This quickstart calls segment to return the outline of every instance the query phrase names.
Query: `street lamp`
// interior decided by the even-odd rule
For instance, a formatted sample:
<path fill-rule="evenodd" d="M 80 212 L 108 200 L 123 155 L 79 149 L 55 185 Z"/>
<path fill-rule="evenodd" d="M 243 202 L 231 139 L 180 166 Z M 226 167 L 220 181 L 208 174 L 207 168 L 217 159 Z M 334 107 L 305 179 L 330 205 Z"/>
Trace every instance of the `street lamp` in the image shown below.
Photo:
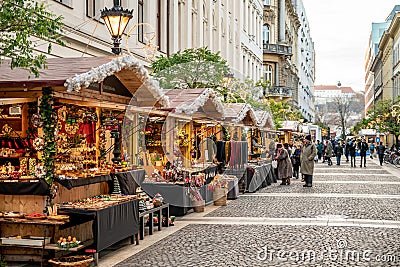
<path fill-rule="evenodd" d="M 130 20 L 133 16 L 133 10 L 123 9 L 120 5 L 120 0 L 114 0 L 114 6 L 110 9 L 105 8 L 101 12 L 101 17 L 104 21 L 108 30 L 112 36 L 113 42 L 114 47 L 112 48 L 112 52 L 117 55 L 121 54 L 122 49 L 120 48 L 121 38 L 126 27 Z"/>
<path fill-rule="evenodd" d="M 234 77 L 234 74 L 232 73 L 226 73 L 223 78 L 222 80 L 222 84 L 221 84 L 225 91 L 226 90 L 227 90 L 224 94 L 223 97 L 224 95 L 224 100 L 226 103 L 227 99 L 228 92 L 228 88 L 230 84 Z"/>

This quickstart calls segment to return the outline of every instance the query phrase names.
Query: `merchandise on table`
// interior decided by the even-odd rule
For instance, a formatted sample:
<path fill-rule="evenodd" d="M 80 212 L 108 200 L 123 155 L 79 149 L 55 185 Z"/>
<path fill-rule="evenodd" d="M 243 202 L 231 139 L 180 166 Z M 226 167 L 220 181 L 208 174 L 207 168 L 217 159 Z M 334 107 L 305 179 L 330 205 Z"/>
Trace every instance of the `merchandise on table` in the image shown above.
<path fill-rule="evenodd" d="M 73 202 L 69 202 L 60 204 L 59 207 L 61 209 L 75 209 L 96 210 L 103 209 L 117 204 L 125 202 L 130 201 L 133 199 L 136 199 L 136 196 L 130 196 L 110 195 L 102 195 L 98 196 L 94 196 L 90 198 L 83 199 Z"/>

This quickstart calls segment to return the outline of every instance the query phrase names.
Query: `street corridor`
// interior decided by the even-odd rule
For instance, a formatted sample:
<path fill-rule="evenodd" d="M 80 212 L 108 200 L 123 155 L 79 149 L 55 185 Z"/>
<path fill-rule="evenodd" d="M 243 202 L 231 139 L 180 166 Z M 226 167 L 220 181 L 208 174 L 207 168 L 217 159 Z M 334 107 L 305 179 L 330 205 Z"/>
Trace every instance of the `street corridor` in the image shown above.
<path fill-rule="evenodd" d="M 163 230 L 145 238 L 139 246 L 128 245 L 102 256 L 100 260 L 100 266 L 138 266 L 142 267 L 151 266 L 324 266 L 400 266 L 400 170 L 388 165 L 381 167 L 376 160 L 368 159 L 366 168 L 351 168 L 349 164 L 344 162 L 341 166 L 330 166 L 320 163 L 316 164 L 313 188 L 304 188 L 299 180 L 292 180 L 291 186 L 281 186 L 274 184 L 254 193 L 241 194 L 237 200 L 229 201 L 227 206 L 221 207 L 207 206 L 204 213 L 193 213 L 177 219 L 175 226 Z"/>

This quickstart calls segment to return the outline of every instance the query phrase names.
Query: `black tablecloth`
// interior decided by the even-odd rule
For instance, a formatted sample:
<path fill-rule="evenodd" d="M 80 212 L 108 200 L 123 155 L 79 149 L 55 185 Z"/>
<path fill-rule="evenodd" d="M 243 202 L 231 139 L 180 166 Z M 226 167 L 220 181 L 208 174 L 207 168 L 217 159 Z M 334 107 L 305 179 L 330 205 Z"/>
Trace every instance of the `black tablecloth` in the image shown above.
<path fill-rule="evenodd" d="M 247 168 L 247 191 L 253 193 L 251 192 L 255 192 L 261 188 L 268 186 L 266 185 L 271 185 L 272 182 L 270 174 L 269 174 L 272 170 L 271 164 L 265 164 L 265 165 L 250 167 Z"/>
<path fill-rule="evenodd" d="M 56 182 L 60 184 L 70 190 L 75 187 L 83 186 L 85 185 L 94 184 L 102 182 L 111 181 L 112 179 L 111 175 L 101 175 L 103 176 L 98 176 L 86 178 L 70 179 L 62 179 L 56 178 L 55 181 Z"/>
<path fill-rule="evenodd" d="M 118 173 L 113 174 L 118 180 L 122 194 L 129 195 L 134 195 L 136 194 L 136 190 L 138 186 L 141 186 L 145 178 L 145 171 L 144 169 L 140 169 L 138 170 L 133 170 L 128 172 L 124 172 Z"/>
<path fill-rule="evenodd" d="M 68 213 L 83 216 L 90 216 L 94 218 L 93 228 L 94 238 L 94 243 L 97 253 L 112 245 L 126 238 L 133 236 L 139 232 L 139 217 L 138 200 L 131 200 L 133 201 L 126 202 L 99 210 L 94 211 L 90 210 L 68 209 L 62 210 Z"/>
<path fill-rule="evenodd" d="M 44 196 L 48 195 L 49 191 L 49 186 L 45 181 L 44 179 L 40 179 L 36 182 L 0 182 L 0 194 L 9 195 L 39 195 Z"/>

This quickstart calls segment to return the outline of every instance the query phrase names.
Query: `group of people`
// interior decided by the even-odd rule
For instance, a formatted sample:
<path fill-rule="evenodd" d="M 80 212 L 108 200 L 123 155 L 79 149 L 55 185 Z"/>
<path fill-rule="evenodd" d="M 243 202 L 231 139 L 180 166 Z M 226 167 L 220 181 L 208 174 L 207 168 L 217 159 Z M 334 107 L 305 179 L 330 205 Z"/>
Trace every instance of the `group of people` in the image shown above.
<path fill-rule="evenodd" d="M 304 187 L 312 187 L 312 178 L 314 170 L 314 160 L 316 156 L 316 148 L 312 141 L 311 135 L 308 135 L 303 139 L 302 144 L 295 145 L 292 141 L 284 144 L 280 143 L 276 144 L 275 150 L 273 150 L 273 158 L 276 162 L 276 172 L 278 179 L 282 180 L 281 185 L 290 185 L 290 179 L 293 177 L 298 179 L 301 172 L 304 183 L 305 181 Z"/>
<path fill-rule="evenodd" d="M 372 159 L 375 152 L 377 153 L 380 161 L 381 166 L 382 166 L 385 147 L 381 142 L 376 147 L 374 143 L 367 144 L 365 137 L 361 139 L 351 138 L 353 139 L 348 139 L 344 142 L 341 140 L 325 140 L 325 142 L 321 142 L 318 140 L 316 145 L 317 147 L 317 156 L 316 161 L 321 160 L 322 158 L 322 162 L 328 162 L 328 166 L 333 164 L 331 158 L 336 156 L 336 165 L 340 165 L 342 156 L 344 155 L 346 159 L 346 163 L 350 161 L 351 167 L 356 167 L 356 156 L 358 150 L 360 157 L 360 167 L 366 167 L 366 161 L 367 151 L 370 151 L 370 156 Z"/>
<path fill-rule="evenodd" d="M 360 139 L 351 138 L 345 141 L 339 140 L 326 140 L 321 143 L 318 139 L 316 145 L 312 141 L 311 135 L 307 135 L 300 144 L 293 144 L 293 140 L 288 143 L 270 143 L 270 155 L 275 162 L 275 171 L 278 179 L 282 180 L 281 185 L 290 185 L 291 178 L 299 179 L 301 173 L 304 188 L 305 187 L 312 187 L 312 181 L 314 169 L 314 163 L 321 160 L 329 165 L 333 165 L 331 158 L 336 156 L 336 165 L 340 165 L 342 156 L 346 156 L 346 162 L 350 162 L 352 167 L 356 167 L 356 155 L 358 150 L 360 157 L 360 167 L 366 167 L 366 160 L 367 152 L 369 149 L 371 158 L 377 153 L 382 167 L 384 155 L 386 148 L 381 142 L 376 147 L 374 143 L 368 144 L 364 138 Z"/>

